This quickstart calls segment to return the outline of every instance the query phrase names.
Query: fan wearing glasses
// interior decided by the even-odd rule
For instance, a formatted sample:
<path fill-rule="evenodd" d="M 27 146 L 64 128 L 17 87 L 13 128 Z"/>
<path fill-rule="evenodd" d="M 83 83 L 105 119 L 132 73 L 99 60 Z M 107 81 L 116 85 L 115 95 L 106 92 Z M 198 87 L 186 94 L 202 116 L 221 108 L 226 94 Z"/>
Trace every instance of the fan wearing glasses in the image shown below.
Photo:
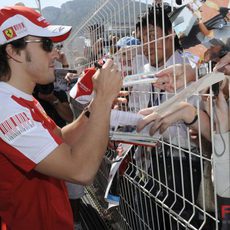
<path fill-rule="evenodd" d="M 64 41 L 70 35 L 71 27 L 67 26 L 52 26 L 38 13 L 30 8 L 22 6 L 0 8 L 0 218 L 8 229 L 29 229 L 38 230 L 45 229 L 66 230 L 73 229 L 73 218 L 64 181 L 81 184 L 90 184 L 96 174 L 99 167 L 108 143 L 110 113 L 113 100 L 118 94 L 122 84 L 121 79 L 121 74 L 112 60 L 108 60 L 101 69 L 97 71 L 93 77 L 93 83 L 95 96 L 88 107 L 77 120 L 61 129 L 47 115 L 37 100 L 33 98 L 32 93 L 36 84 L 47 84 L 54 81 L 54 61 L 57 55 L 53 48 L 53 43 Z"/>

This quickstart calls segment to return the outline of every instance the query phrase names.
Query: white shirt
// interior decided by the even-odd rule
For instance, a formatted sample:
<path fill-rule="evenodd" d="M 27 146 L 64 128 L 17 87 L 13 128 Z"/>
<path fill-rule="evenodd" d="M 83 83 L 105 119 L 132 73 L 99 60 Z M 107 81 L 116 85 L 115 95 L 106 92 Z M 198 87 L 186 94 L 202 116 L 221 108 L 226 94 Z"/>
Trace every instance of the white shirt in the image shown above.
<path fill-rule="evenodd" d="M 1 103 L 0 112 L 0 152 L 16 164 L 25 169 L 29 165 L 25 165 L 26 161 L 30 161 L 30 166 L 33 167 L 46 157 L 62 142 L 59 137 L 55 136 L 52 132 L 56 125 L 47 115 L 37 100 L 33 98 L 33 96 L 25 93 L 4 82 L 0 82 L 0 105 Z"/>
<path fill-rule="evenodd" d="M 129 107 L 136 112 L 137 112 L 141 109 L 149 107 L 149 103 L 151 100 L 151 106 L 155 106 L 160 104 L 164 102 L 168 98 L 172 97 L 173 95 L 166 92 L 161 92 L 156 87 L 152 93 L 152 84 L 145 84 L 143 85 L 139 85 L 133 86 L 132 92 L 129 98 Z M 164 139 L 177 146 L 179 146 L 187 149 L 189 145 L 188 140 L 189 137 L 187 133 L 187 128 L 184 124 L 180 122 L 179 124 L 171 125 L 163 135 Z M 194 60 L 196 60 L 195 56 L 188 52 L 175 51 L 173 55 L 166 61 L 165 65 L 159 68 L 154 67 L 147 63 L 144 67 L 144 72 L 146 73 L 150 72 L 155 73 L 162 69 L 174 64 L 185 63 L 189 63 L 192 67 L 196 67 L 195 66 Z M 198 98 L 197 96 L 193 96 L 188 99 L 189 103 L 196 106 Z M 190 144 L 194 147 L 195 147 L 195 144 Z"/>

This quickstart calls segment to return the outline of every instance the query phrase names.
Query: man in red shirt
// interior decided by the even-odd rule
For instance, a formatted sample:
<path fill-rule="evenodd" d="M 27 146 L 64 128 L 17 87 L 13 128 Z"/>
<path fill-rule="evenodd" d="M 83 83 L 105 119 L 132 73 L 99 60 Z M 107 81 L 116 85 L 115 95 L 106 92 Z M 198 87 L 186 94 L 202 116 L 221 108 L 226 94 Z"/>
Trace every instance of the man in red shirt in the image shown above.
<path fill-rule="evenodd" d="M 95 95 L 88 108 L 76 121 L 61 129 L 48 117 L 38 102 L 31 95 L 36 84 L 47 84 L 54 81 L 54 62 L 56 55 L 53 49 L 53 42 L 59 42 L 65 40 L 71 31 L 71 27 L 65 26 L 52 26 L 37 12 L 29 8 L 21 6 L 0 8 L 0 217 L 9 230 L 20 229 L 42 230 L 46 229 L 65 230 L 73 229 L 72 215 L 65 186 L 63 180 L 85 185 L 92 181 L 99 167 L 108 142 L 110 112 L 113 100 L 117 96 L 121 86 L 121 75 L 113 61 L 109 59 L 101 69 L 97 71 L 93 77 L 93 83 Z"/>

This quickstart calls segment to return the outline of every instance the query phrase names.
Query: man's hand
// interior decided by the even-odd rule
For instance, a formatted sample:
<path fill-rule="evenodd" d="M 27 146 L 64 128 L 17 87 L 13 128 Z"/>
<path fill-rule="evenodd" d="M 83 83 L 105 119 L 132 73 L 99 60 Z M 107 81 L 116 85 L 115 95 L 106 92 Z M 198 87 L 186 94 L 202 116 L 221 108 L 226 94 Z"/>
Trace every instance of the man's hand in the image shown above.
<path fill-rule="evenodd" d="M 216 45 L 212 47 L 205 51 L 204 56 L 204 62 L 215 61 L 213 62 L 218 62 L 220 59 L 220 53 L 222 46 L 218 45 Z"/>
<path fill-rule="evenodd" d="M 230 123 L 230 119 L 229 115 L 230 111 L 229 107 L 226 101 L 223 93 L 221 89 L 220 91 L 217 98 L 216 105 L 216 116 L 213 118 L 215 119 L 216 131 L 218 133 L 224 133 L 230 130 L 230 126 L 229 128 Z"/>
<path fill-rule="evenodd" d="M 55 59 L 63 65 L 61 66 L 68 66 L 68 62 L 65 54 L 63 51 L 56 49 L 54 50 L 57 52 L 57 56 L 59 56 Z"/>
<path fill-rule="evenodd" d="M 79 77 L 79 75 L 74 73 L 67 73 L 65 77 L 65 81 L 66 80 L 68 84 L 71 84 L 72 81 Z"/>
<path fill-rule="evenodd" d="M 189 64 L 181 65 L 183 64 L 175 64 L 177 65 L 173 65 L 159 72 L 155 75 L 158 79 L 154 85 L 156 87 L 162 90 L 164 90 L 168 92 L 174 92 L 179 89 L 183 87 L 188 83 L 195 80 L 195 72 Z"/>
<path fill-rule="evenodd" d="M 159 115 L 156 111 L 156 107 L 149 108 L 141 110 L 139 113 L 146 116 L 138 123 L 137 128 L 137 132 L 141 131 L 144 127 L 150 123 L 153 123 L 150 129 L 150 135 L 152 135 L 159 130 L 160 134 L 162 134 L 171 124 L 181 120 L 185 122 L 189 123 L 193 120 L 196 113 L 196 109 L 191 105 L 188 103 L 184 102 L 180 102 L 174 106 L 173 110 L 165 112 L 163 115 Z"/>
<path fill-rule="evenodd" d="M 126 97 L 130 94 L 129 93 L 128 91 L 120 91 L 118 97 L 115 98 L 113 102 L 112 107 L 113 109 L 117 109 L 118 110 L 122 108 L 122 107 L 127 105 L 128 101 Z"/>
<path fill-rule="evenodd" d="M 225 56 L 221 58 L 214 68 L 214 71 L 223 72 L 225 74 L 230 76 L 230 52 L 228 52 Z"/>
<path fill-rule="evenodd" d="M 122 79 L 121 72 L 118 70 L 117 65 L 114 64 L 113 60 L 109 59 L 108 59 L 101 69 L 97 70 L 93 77 L 93 82 L 94 90 L 96 94 L 97 97 L 102 97 L 105 103 L 108 102 L 112 104 L 113 101 L 118 95 L 122 86 Z"/>

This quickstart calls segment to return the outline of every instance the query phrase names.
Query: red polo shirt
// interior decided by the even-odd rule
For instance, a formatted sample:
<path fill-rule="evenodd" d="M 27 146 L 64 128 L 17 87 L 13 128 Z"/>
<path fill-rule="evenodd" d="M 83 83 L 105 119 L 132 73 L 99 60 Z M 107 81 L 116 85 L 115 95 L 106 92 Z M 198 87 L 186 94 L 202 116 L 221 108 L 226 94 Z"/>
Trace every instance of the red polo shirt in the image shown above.
<path fill-rule="evenodd" d="M 47 176 L 40 174 L 34 170 L 35 166 L 40 162 L 62 143 L 61 139 L 52 132 L 56 126 L 54 122 L 48 117 L 38 102 L 30 95 L 24 93 L 11 86 L 6 83 L 0 82 L 0 215 L 9 230 L 19 229 L 48 230 L 73 230 L 73 221 L 72 214 L 65 185 L 63 181 Z"/>

